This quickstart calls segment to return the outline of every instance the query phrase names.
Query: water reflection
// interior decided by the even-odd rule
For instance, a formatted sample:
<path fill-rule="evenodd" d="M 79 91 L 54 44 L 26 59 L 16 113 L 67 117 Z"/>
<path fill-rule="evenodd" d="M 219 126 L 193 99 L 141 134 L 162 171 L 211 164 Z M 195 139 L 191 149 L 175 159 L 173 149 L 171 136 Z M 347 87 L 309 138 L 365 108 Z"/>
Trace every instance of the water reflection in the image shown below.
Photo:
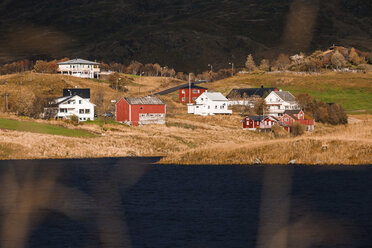
<path fill-rule="evenodd" d="M 208 247 L 359 247 L 370 244 L 372 240 L 367 234 L 372 231 L 372 227 L 368 220 L 372 218 L 370 211 L 372 204 L 372 193 L 369 189 L 372 185 L 372 167 L 340 167 L 336 170 L 317 167 L 183 166 L 151 165 L 157 158 L 122 159 L 63 160 L 49 161 L 0 161 L 1 188 L 0 193 L 0 214 L 1 231 L 0 246 L 13 248 L 34 247 Z"/>

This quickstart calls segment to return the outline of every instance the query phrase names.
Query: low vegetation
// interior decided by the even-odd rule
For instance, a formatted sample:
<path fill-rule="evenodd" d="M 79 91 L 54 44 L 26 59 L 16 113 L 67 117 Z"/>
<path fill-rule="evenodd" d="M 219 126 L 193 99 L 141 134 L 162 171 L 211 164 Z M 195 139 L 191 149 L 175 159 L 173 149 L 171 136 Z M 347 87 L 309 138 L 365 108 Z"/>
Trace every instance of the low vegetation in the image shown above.
<path fill-rule="evenodd" d="M 0 128 L 3 129 L 13 130 L 25 132 L 39 133 L 43 134 L 60 135 L 70 137 L 95 137 L 95 135 L 85 130 L 70 129 L 63 127 L 48 124 L 40 123 L 29 121 L 22 121 L 7 119 L 0 119 Z"/>
<path fill-rule="evenodd" d="M 19 117 L 16 113 L 3 115 L 4 119 L 0 119 L 0 159 L 71 158 L 135 156 L 165 156 L 160 163 L 193 164 L 252 164 L 257 159 L 270 164 L 285 164 L 293 159 L 296 163 L 315 164 L 372 164 L 372 117 L 360 111 L 358 116 L 349 117 L 349 123 L 335 126 L 326 123 L 316 123 L 315 132 L 306 132 L 296 137 L 292 137 L 281 128 L 268 133 L 253 132 L 241 129 L 241 113 L 237 112 L 230 116 L 209 116 L 205 117 L 186 114 L 186 106 L 177 102 L 177 92 L 161 97 L 167 104 L 167 124 L 138 127 L 131 127 L 116 123 L 110 118 L 81 123 L 77 126 L 61 121 L 44 121 Z M 273 86 L 287 90 L 295 89 L 294 93 L 307 92 L 316 100 L 340 103 L 348 112 L 371 110 L 370 101 L 363 101 L 364 97 L 371 100 L 371 74 L 347 74 L 331 73 L 315 75 L 284 74 L 245 74 L 219 81 L 202 84 L 210 90 L 220 91 L 226 94 L 233 88 L 258 87 L 262 84 L 266 87 Z M 8 91 L 12 95 L 20 94 L 24 96 L 28 94 L 38 95 L 59 96 L 63 87 L 90 87 L 92 92 L 92 99 L 97 105 L 98 111 L 105 111 L 113 104 L 109 101 L 126 95 L 143 96 L 155 91 L 184 83 L 176 79 L 128 76 L 133 78 L 133 83 L 128 85 L 128 92 L 116 92 L 107 82 L 88 80 L 53 74 L 24 73 L 0 76 L 0 82 L 7 82 L 0 85 L 0 92 Z M 346 98 L 332 95 L 332 90 L 343 89 Z M 333 101 L 326 101 L 328 96 Z M 15 102 L 9 98 L 11 105 Z M 365 91 L 357 91 L 359 87 Z M 51 134 L 58 134 L 51 138 Z M 1 96 L 0 101 L 5 101 Z"/>

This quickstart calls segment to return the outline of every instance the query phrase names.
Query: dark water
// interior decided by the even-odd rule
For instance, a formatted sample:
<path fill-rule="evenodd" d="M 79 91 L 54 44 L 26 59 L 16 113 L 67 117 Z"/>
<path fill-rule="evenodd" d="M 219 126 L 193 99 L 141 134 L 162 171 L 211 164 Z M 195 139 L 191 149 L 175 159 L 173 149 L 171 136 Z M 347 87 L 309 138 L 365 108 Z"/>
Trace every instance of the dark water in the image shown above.
<path fill-rule="evenodd" d="M 183 166 L 151 165 L 158 158 L 65 160 L 49 161 L 0 161 L 0 247 L 129 247 L 214 247 L 372 247 L 372 167 L 329 167 L 203 166 Z"/>

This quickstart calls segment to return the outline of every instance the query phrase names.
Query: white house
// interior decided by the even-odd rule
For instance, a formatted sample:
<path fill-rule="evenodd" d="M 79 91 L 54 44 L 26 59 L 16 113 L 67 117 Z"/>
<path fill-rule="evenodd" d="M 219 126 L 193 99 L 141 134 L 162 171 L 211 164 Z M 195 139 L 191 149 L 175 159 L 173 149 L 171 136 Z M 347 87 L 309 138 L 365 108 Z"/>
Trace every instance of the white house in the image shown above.
<path fill-rule="evenodd" d="M 100 70 L 99 65 L 101 64 L 95 62 L 81 59 L 74 59 L 68 61 L 57 63 L 58 67 L 58 71 L 62 74 L 66 75 L 70 75 L 83 78 L 99 78 L 100 72 Z"/>
<path fill-rule="evenodd" d="M 232 112 L 233 111 L 228 109 L 228 99 L 218 92 L 204 92 L 195 100 L 195 104 L 188 104 L 188 113 L 196 115 L 200 115 L 207 116 L 205 115 L 226 114 L 231 114 Z"/>
<path fill-rule="evenodd" d="M 291 93 L 287 91 L 283 91 L 279 90 L 280 91 L 272 91 L 265 99 L 266 103 L 268 107 L 269 113 L 266 113 L 276 116 L 282 116 L 285 111 L 288 110 L 295 110 L 299 109 L 298 103 L 296 102 L 295 98 Z"/>
<path fill-rule="evenodd" d="M 70 119 L 70 117 L 74 115 L 78 117 L 79 121 L 94 120 L 94 107 L 96 106 L 87 99 L 83 98 L 78 95 L 72 95 L 70 96 L 66 96 L 57 98 L 52 101 L 50 107 L 45 108 L 44 117 L 60 119 Z"/>

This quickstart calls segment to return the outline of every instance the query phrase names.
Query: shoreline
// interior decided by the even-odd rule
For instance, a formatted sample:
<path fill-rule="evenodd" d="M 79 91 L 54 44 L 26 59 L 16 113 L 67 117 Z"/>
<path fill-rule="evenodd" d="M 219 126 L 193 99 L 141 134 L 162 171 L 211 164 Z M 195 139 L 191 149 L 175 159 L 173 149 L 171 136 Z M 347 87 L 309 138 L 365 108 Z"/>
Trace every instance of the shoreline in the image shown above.
<path fill-rule="evenodd" d="M 74 157 L 58 158 L 34 158 L 12 159 L 0 159 L 0 164 L 4 162 L 41 162 L 51 161 L 55 162 L 74 161 L 85 161 L 92 160 L 92 161 L 107 160 L 158 160 L 150 164 L 154 165 L 165 166 L 171 165 L 180 166 L 240 166 L 271 167 L 275 166 L 288 167 L 292 166 L 317 167 L 354 167 L 358 166 L 365 167 L 372 166 L 372 164 L 336 164 L 330 164 L 326 163 L 322 164 L 312 163 L 254 163 L 230 163 L 232 164 L 224 163 L 165 163 L 160 160 L 166 157 L 164 156 L 126 156 L 122 157 L 80 157 L 72 158 Z"/>

